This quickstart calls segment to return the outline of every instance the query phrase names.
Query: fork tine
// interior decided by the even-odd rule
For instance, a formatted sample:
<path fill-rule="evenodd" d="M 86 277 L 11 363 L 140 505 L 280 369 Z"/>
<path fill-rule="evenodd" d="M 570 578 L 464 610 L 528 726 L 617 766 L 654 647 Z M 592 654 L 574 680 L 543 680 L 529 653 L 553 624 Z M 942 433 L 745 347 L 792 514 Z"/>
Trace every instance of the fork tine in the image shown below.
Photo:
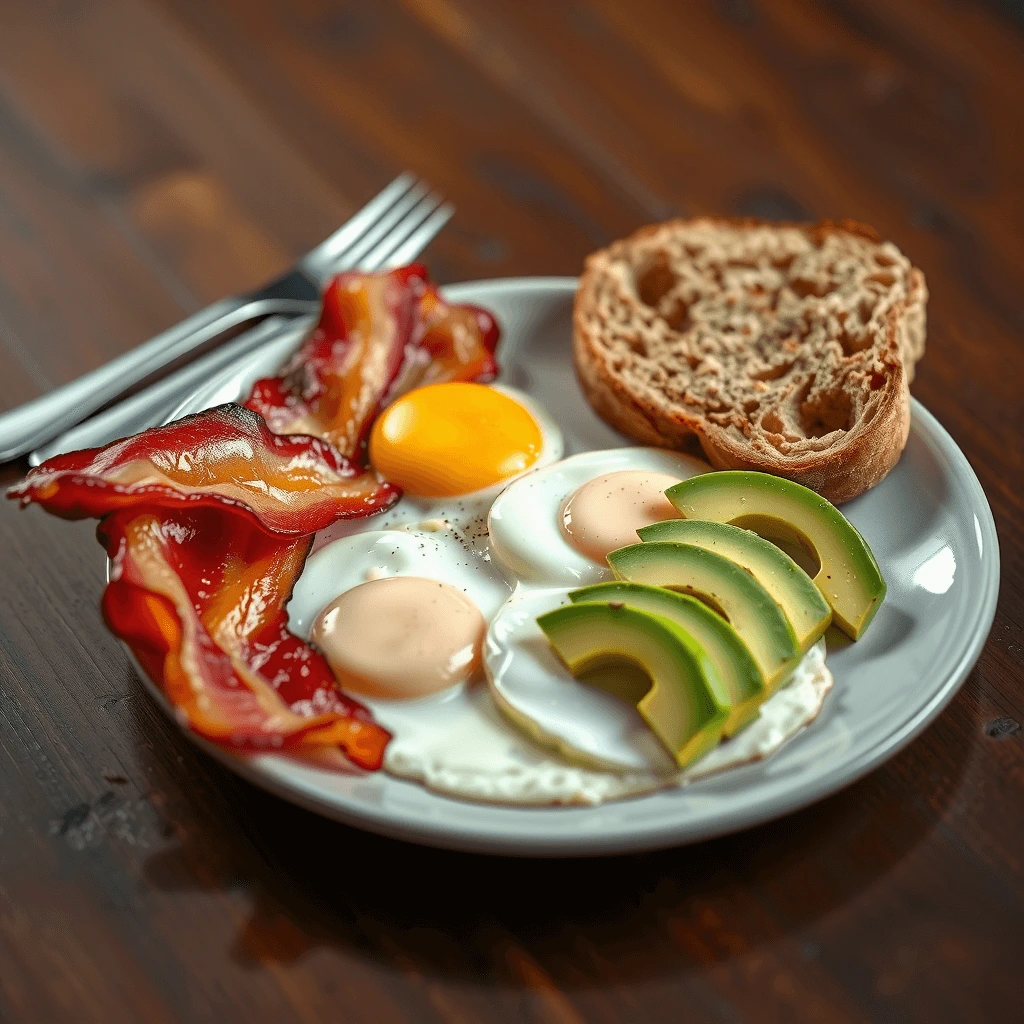
<path fill-rule="evenodd" d="M 388 254 L 381 254 L 380 263 L 372 269 L 389 269 L 402 266 L 414 260 L 422 252 L 454 214 L 455 208 L 451 203 L 444 203 L 428 216 L 418 228 Z"/>
<path fill-rule="evenodd" d="M 374 248 L 368 251 L 358 263 L 359 268 L 363 270 L 376 270 L 385 258 L 434 212 L 442 203 L 442 198 L 434 193 L 429 193 L 413 208 L 406 215 Z"/>
<path fill-rule="evenodd" d="M 372 199 L 341 227 L 302 258 L 299 263 L 299 268 L 312 275 L 321 276 L 325 268 L 339 261 L 345 251 L 364 235 L 405 195 L 416 185 L 417 179 L 413 174 L 406 172 L 401 174 Z"/>
<path fill-rule="evenodd" d="M 365 254 L 373 249 L 395 229 L 422 200 L 429 190 L 423 182 L 418 182 L 383 215 L 375 224 L 343 252 L 337 255 L 334 261 L 336 265 L 353 268 L 359 266 Z"/>

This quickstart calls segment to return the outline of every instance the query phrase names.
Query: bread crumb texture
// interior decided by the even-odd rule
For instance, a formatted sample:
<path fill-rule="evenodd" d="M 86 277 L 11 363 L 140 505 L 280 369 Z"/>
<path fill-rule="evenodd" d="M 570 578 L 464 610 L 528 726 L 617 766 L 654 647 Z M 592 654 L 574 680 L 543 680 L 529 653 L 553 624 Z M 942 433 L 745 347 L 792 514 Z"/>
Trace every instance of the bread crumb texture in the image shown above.
<path fill-rule="evenodd" d="M 872 229 L 849 221 L 808 226 L 706 219 L 673 221 L 643 229 L 588 258 L 576 300 L 574 349 L 581 385 L 598 413 L 629 435 L 647 443 L 678 447 L 695 433 L 712 463 L 721 468 L 755 468 L 792 477 L 836 501 L 846 500 L 879 481 L 898 459 L 909 431 L 909 381 L 924 350 L 927 291 L 923 274 L 892 243 L 881 241 Z"/>

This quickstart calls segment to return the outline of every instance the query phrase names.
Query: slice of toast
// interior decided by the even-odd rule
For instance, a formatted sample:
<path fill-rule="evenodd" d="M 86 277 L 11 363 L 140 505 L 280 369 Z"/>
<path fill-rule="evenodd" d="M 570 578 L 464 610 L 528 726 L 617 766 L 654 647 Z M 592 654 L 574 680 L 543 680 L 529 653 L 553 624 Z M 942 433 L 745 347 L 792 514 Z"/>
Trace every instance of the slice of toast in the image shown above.
<path fill-rule="evenodd" d="M 746 220 L 699 218 L 646 227 L 587 258 L 574 308 L 574 353 L 580 384 L 596 412 L 627 435 L 654 446 L 681 447 L 695 434 L 714 467 L 761 470 L 794 479 L 835 502 L 846 501 L 878 483 L 896 463 L 906 443 L 910 424 L 909 383 L 925 347 L 925 277 L 892 243 L 882 242 L 871 228 L 852 222 L 798 225 Z"/>

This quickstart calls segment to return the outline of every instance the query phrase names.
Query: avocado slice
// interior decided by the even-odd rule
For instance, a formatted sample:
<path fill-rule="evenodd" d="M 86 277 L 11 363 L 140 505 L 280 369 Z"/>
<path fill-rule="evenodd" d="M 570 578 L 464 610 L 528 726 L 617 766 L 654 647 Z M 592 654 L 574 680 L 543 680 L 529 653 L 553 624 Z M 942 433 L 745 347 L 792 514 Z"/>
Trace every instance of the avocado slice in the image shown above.
<path fill-rule="evenodd" d="M 644 542 L 675 541 L 691 544 L 717 552 L 732 560 L 754 576 L 782 608 L 794 630 L 801 653 L 806 653 L 824 633 L 832 618 L 831 608 L 806 572 L 780 548 L 749 530 L 716 522 L 691 519 L 673 519 L 641 528 L 636 532 Z"/>
<path fill-rule="evenodd" d="M 729 711 L 724 703 L 724 685 L 715 666 L 701 646 L 680 627 L 663 617 L 618 604 L 584 603 L 560 607 L 536 619 L 557 653 L 574 675 L 579 676 L 612 663 L 630 662 L 640 666 L 652 681 L 646 693 L 637 702 L 638 711 L 682 768 L 702 756 L 718 743 Z M 597 673 L 591 679 L 606 679 L 607 673 Z"/>
<path fill-rule="evenodd" d="M 670 619 L 689 633 L 703 648 L 716 667 L 723 681 L 730 710 L 723 729 L 725 736 L 732 736 L 759 714 L 760 706 L 767 694 L 761 672 L 749 649 L 732 626 L 696 598 L 664 588 L 626 582 L 609 582 L 582 588 L 568 593 L 572 603 L 595 602 L 608 603 L 617 602 Z"/>
<path fill-rule="evenodd" d="M 787 479 L 753 471 L 721 471 L 694 477 L 669 488 L 665 494 L 685 519 L 709 520 L 732 524 L 752 531 L 799 556 L 804 552 L 818 568 L 813 581 L 833 610 L 833 622 L 855 641 L 863 634 L 886 596 L 886 585 L 873 554 L 864 539 L 835 506 L 811 490 Z"/>
<path fill-rule="evenodd" d="M 793 628 L 780 608 L 765 588 L 745 570 L 725 556 L 697 546 L 675 542 L 644 542 L 614 551 L 606 557 L 617 578 L 686 592 L 702 600 L 724 616 L 747 645 L 758 664 L 769 692 L 774 691 L 791 672 L 801 654 Z"/>

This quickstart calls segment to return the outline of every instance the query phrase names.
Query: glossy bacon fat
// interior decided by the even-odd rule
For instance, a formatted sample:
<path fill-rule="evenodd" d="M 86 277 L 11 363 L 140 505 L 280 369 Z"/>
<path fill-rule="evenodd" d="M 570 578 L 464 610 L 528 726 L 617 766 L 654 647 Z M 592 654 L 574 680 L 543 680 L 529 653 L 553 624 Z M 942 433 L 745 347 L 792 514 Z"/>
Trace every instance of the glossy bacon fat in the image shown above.
<path fill-rule="evenodd" d="M 267 530 L 280 534 L 306 536 L 341 518 L 368 516 L 394 503 L 400 493 L 368 470 L 359 469 L 322 440 L 304 436 L 276 436 L 257 413 L 236 405 L 224 405 L 101 447 L 57 456 L 29 472 L 25 480 L 8 491 L 9 497 L 39 504 L 52 513 L 70 519 L 101 517 L 115 510 L 149 504 L 169 509 L 203 506 L 235 506 L 251 512 Z"/>
<path fill-rule="evenodd" d="M 389 735 L 357 701 L 341 693 L 323 656 L 288 631 L 285 606 L 303 565 L 312 539 L 284 540 L 267 533 L 248 517 L 212 508 L 165 511 L 122 509 L 103 520 L 98 533 L 112 561 L 112 574 L 101 605 L 110 630 L 128 643 L 149 675 L 160 684 L 186 725 L 203 737 L 241 751 L 339 747 L 355 765 L 369 770 L 379 767 Z"/>
<path fill-rule="evenodd" d="M 494 354 L 499 336 L 498 326 L 492 314 L 482 308 L 466 304 L 454 305 L 443 299 L 434 285 L 425 284 L 419 297 L 417 322 L 414 328 L 413 343 L 417 351 L 400 380 L 401 392 L 430 384 L 450 382 L 467 382 L 488 383 L 496 377 L 499 369 Z M 390 398 L 399 397 L 395 392 Z"/>
<path fill-rule="evenodd" d="M 389 736 L 362 705 L 342 693 L 321 653 L 288 631 L 286 605 L 315 533 L 339 519 L 370 515 L 396 502 L 400 493 L 365 464 L 365 440 L 377 412 L 406 389 L 430 382 L 493 379 L 497 328 L 491 315 L 475 308 L 449 305 L 427 281 L 424 268 L 415 265 L 381 275 L 342 274 L 327 285 L 320 324 L 278 376 L 257 382 L 245 406 L 222 406 L 99 448 L 58 456 L 33 470 L 7 496 L 67 518 L 100 517 L 99 537 L 111 558 L 112 574 L 103 598 L 103 612 L 110 629 L 130 646 L 148 675 L 161 686 L 183 722 L 200 736 L 238 751 L 287 750 L 337 766 L 339 750 L 351 765 L 373 770 L 380 765 Z"/>

